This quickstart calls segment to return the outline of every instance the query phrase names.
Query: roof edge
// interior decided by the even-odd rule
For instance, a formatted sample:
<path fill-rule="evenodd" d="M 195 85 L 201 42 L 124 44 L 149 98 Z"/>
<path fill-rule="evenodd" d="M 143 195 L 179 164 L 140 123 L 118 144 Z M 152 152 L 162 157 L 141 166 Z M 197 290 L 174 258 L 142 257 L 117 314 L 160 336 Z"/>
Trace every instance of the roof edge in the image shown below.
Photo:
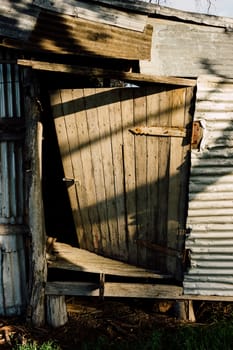
<path fill-rule="evenodd" d="M 187 22 L 193 22 L 199 24 L 207 25 L 217 27 L 223 27 L 228 29 L 233 30 L 233 18 L 199 13 L 185 11 L 155 4 L 147 3 L 143 1 L 137 0 L 126 0 L 128 1 L 120 0 L 87 0 L 90 2 L 98 3 L 104 5 L 136 12 L 143 14 L 147 14 L 149 16 L 156 16 L 156 15 L 174 18 Z"/>

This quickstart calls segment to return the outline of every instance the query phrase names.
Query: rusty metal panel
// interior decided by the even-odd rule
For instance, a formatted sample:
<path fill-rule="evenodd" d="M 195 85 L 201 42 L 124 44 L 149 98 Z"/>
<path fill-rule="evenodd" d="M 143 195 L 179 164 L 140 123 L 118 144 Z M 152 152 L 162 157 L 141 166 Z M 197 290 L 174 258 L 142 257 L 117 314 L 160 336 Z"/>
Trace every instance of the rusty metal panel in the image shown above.
<path fill-rule="evenodd" d="M 199 121 L 203 130 L 203 136 L 198 149 L 192 150 L 190 182 L 189 187 L 189 204 L 187 226 L 191 229 L 186 241 L 186 247 L 189 251 L 190 261 L 190 267 L 185 275 L 184 282 L 184 290 L 186 294 L 233 296 L 233 176 L 233 122 L 233 80 L 215 77 L 206 76 L 198 78 L 195 121 Z"/>

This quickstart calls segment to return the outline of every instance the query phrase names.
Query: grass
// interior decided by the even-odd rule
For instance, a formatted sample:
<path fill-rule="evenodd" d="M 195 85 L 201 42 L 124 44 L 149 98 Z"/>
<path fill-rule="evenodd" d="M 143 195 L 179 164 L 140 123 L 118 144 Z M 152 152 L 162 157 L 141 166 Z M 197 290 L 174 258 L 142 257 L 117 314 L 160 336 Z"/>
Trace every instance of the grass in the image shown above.
<path fill-rule="evenodd" d="M 233 350 L 233 319 L 230 321 L 224 321 L 208 325 L 186 325 L 171 329 L 165 329 L 155 330 L 149 337 L 138 339 L 138 342 L 115 342 L 110 344 L 108 340 L 104 338 L 100 338 L 95 344 L 85 344 L 80 348 L 83 350 L 108 350 L 106 349 L 117 350 L 119 349 L 124 350 L 175 350 L 179 349 L 186 350 Z"/>
<path fill-rule="evenodd" d="M 60 346 L 56 344 L 52 341 L 47 341 L 49 342 L 44 342 L 44 343 L 40 345 L 35 342 L 28 342 L 25 344 L 15 345 L 17 346 L 12 349 L 15 350 L 61 350 Z"/>
<path fill-rule="evenodd" d="M 77 349 L 82 350 L 163 350 L 175 350 L 179 349 L 186 350 L 233 350 L 233 305 L 223 305 L 221 314 L 218 307 L 215 309 L 211 303 L 209 306 L 205 304 L 203 309 L 199 307 L 199 322 L 205 321 L 201 324 L 196 323 L 192 324 L 167 324 L 163 326 L 160 323 L 157 329 L 155 325 L 153 330 L 145 332 L 141 330 L 130 339 L 130 335 L 122 338 L 118 337 L 111 338 L 101 336 L 89 342 L 85 341 L 78 345 L 73 347 L 69 344 L 65 343 L 61 346 L 57 345 L 54 341 L 49 341 L 39 345 L 38 343 L 28 341 L 28 343 L 23 345 L 17 345 L 12 350 L 61 350 L 66 349 L 73 350 Z"/>
<path fill-rule="evenodd" d="M 123 341 L 119 341 L 109 342 L 109 339 L 102 337 L 98 338 L 96 342 L 82 344 L 79 349 L 82 350 L 109 350 L 107 349 L 116 350 L 166 350 L 175 350 L 179 349 L 186 350 L 233 350 L 233 318 L 226 321 L 226 320 L 214 323 L 210 325 L 185 325 L 178 327 L 163 329 L 158 329 L 154 331 L 148 336 L 144 338 L 141 337 L 137 342 Z M 61 347 L 52 341 L 49 341 L 39 345 L 35 342 L 29 342 L 26 344 L 18 345 L 12 349 L 14 350 L 62 350 Z"/>

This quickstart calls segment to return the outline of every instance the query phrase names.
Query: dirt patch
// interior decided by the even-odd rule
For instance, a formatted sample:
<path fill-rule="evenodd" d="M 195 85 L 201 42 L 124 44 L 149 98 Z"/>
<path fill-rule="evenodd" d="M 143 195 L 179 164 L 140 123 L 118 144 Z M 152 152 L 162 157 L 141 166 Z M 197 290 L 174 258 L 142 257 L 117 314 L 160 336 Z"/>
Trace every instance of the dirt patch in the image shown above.
<path fill-rule="evenodd" d="M 85 343 L 93 343 L 93 349 L 96 341 L 101 337 L 108 339 L 109 345 L 122 341 L 133 342 L 140 338 L 149 336 L 154 329 L 163 328 L 174 328 L 179 326 L 181 322 L 177 320 L 174 309 L 174 303 L 165 302 L 161 303 L 152 301 L 130 300 L 117 301 L 110 300 L 100 301 L 96 299 L 79 299 L 71 298 L 67 300 L 69 319 L 68 323 L 64 326 L 57 329 L 53 329 L 49 327 L 39 328 L 34 328 L 27 325 L 24 319 L 20 318 L 0 318 L 0 345 L 1 349 L 11 349 L 17 344 L 22 344 L 32 340 L 41 343 L 52 340 L 61 346 L 62 349 L 78 349 Z M 197 303 L 195 307 L 197 323 L 205 323 L 214 322 L 214 320 L 232 317 L 233 313 L 233 304 L 225 303 L 208 303 Z"/>

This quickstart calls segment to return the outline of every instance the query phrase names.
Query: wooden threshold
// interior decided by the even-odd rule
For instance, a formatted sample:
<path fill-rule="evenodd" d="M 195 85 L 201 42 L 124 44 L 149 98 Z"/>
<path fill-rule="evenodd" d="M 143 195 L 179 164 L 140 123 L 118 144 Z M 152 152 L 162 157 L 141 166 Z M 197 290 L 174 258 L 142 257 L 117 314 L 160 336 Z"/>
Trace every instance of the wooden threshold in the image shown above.
<path fill-rule="evenodd" d="M 74 271 L 81 272 L 85 272 L 126 277 L 144 278 L 163 279 L 168 279 L 172 277 L 171 275 L 158 273 L 159 272 L 139 267 L 109 258 L 101 256 L 89 251 L 71 246 L 63 243 L 55 242 L 53 245 L 53 254 L 48 261 L 48 268 L 54 268 Z"/>
<path fill-rule="evenodd" d="M 182 86 L 196 86 L 196 79 L 191 79 L 175 77 L 163 76 L 149 75 L 138 73 L 118 71 L 111 70 L 99 68 L 81 66 L 64 64 L 53 63 L 41 61 L 32 60 L 18 59 L 17 64 L 24 66 L 28 66 L 36 70 L 40 70 L 56 72 L 72 74 L 83 76 L 87 76 L 117 79 L 137 83 L 157 83 L 173 85 Z"/>
<path fill-rule="evenodd" d="M 183 294 L 183 287 L 172 284 L 167 284 L 171 276 L 135 266 L 112 259 L 101 256 L 83 249 L 76 248 L 64 243 L 55 242 L 53 245 L 53 254 L 48 261 L 48 267 L 66 270 L 99 274 L 99 282 L 65 281 L 50 281 L 46 282 L 45 290 L 45 294 L 49 296 L 53 295 L 106 297 L 141 298 L 161 299 L 172 300 L 181 300 L 220 301 L 233 302 L 233 296 L 203 295 L 188 295 Z M 137 282 L 117 282 L 105 281 L 105 275 L 113 276 L 117 276 L 133 278 L 137 278 Z M 145 279 L 149 279 L 148 283 Z"/>

